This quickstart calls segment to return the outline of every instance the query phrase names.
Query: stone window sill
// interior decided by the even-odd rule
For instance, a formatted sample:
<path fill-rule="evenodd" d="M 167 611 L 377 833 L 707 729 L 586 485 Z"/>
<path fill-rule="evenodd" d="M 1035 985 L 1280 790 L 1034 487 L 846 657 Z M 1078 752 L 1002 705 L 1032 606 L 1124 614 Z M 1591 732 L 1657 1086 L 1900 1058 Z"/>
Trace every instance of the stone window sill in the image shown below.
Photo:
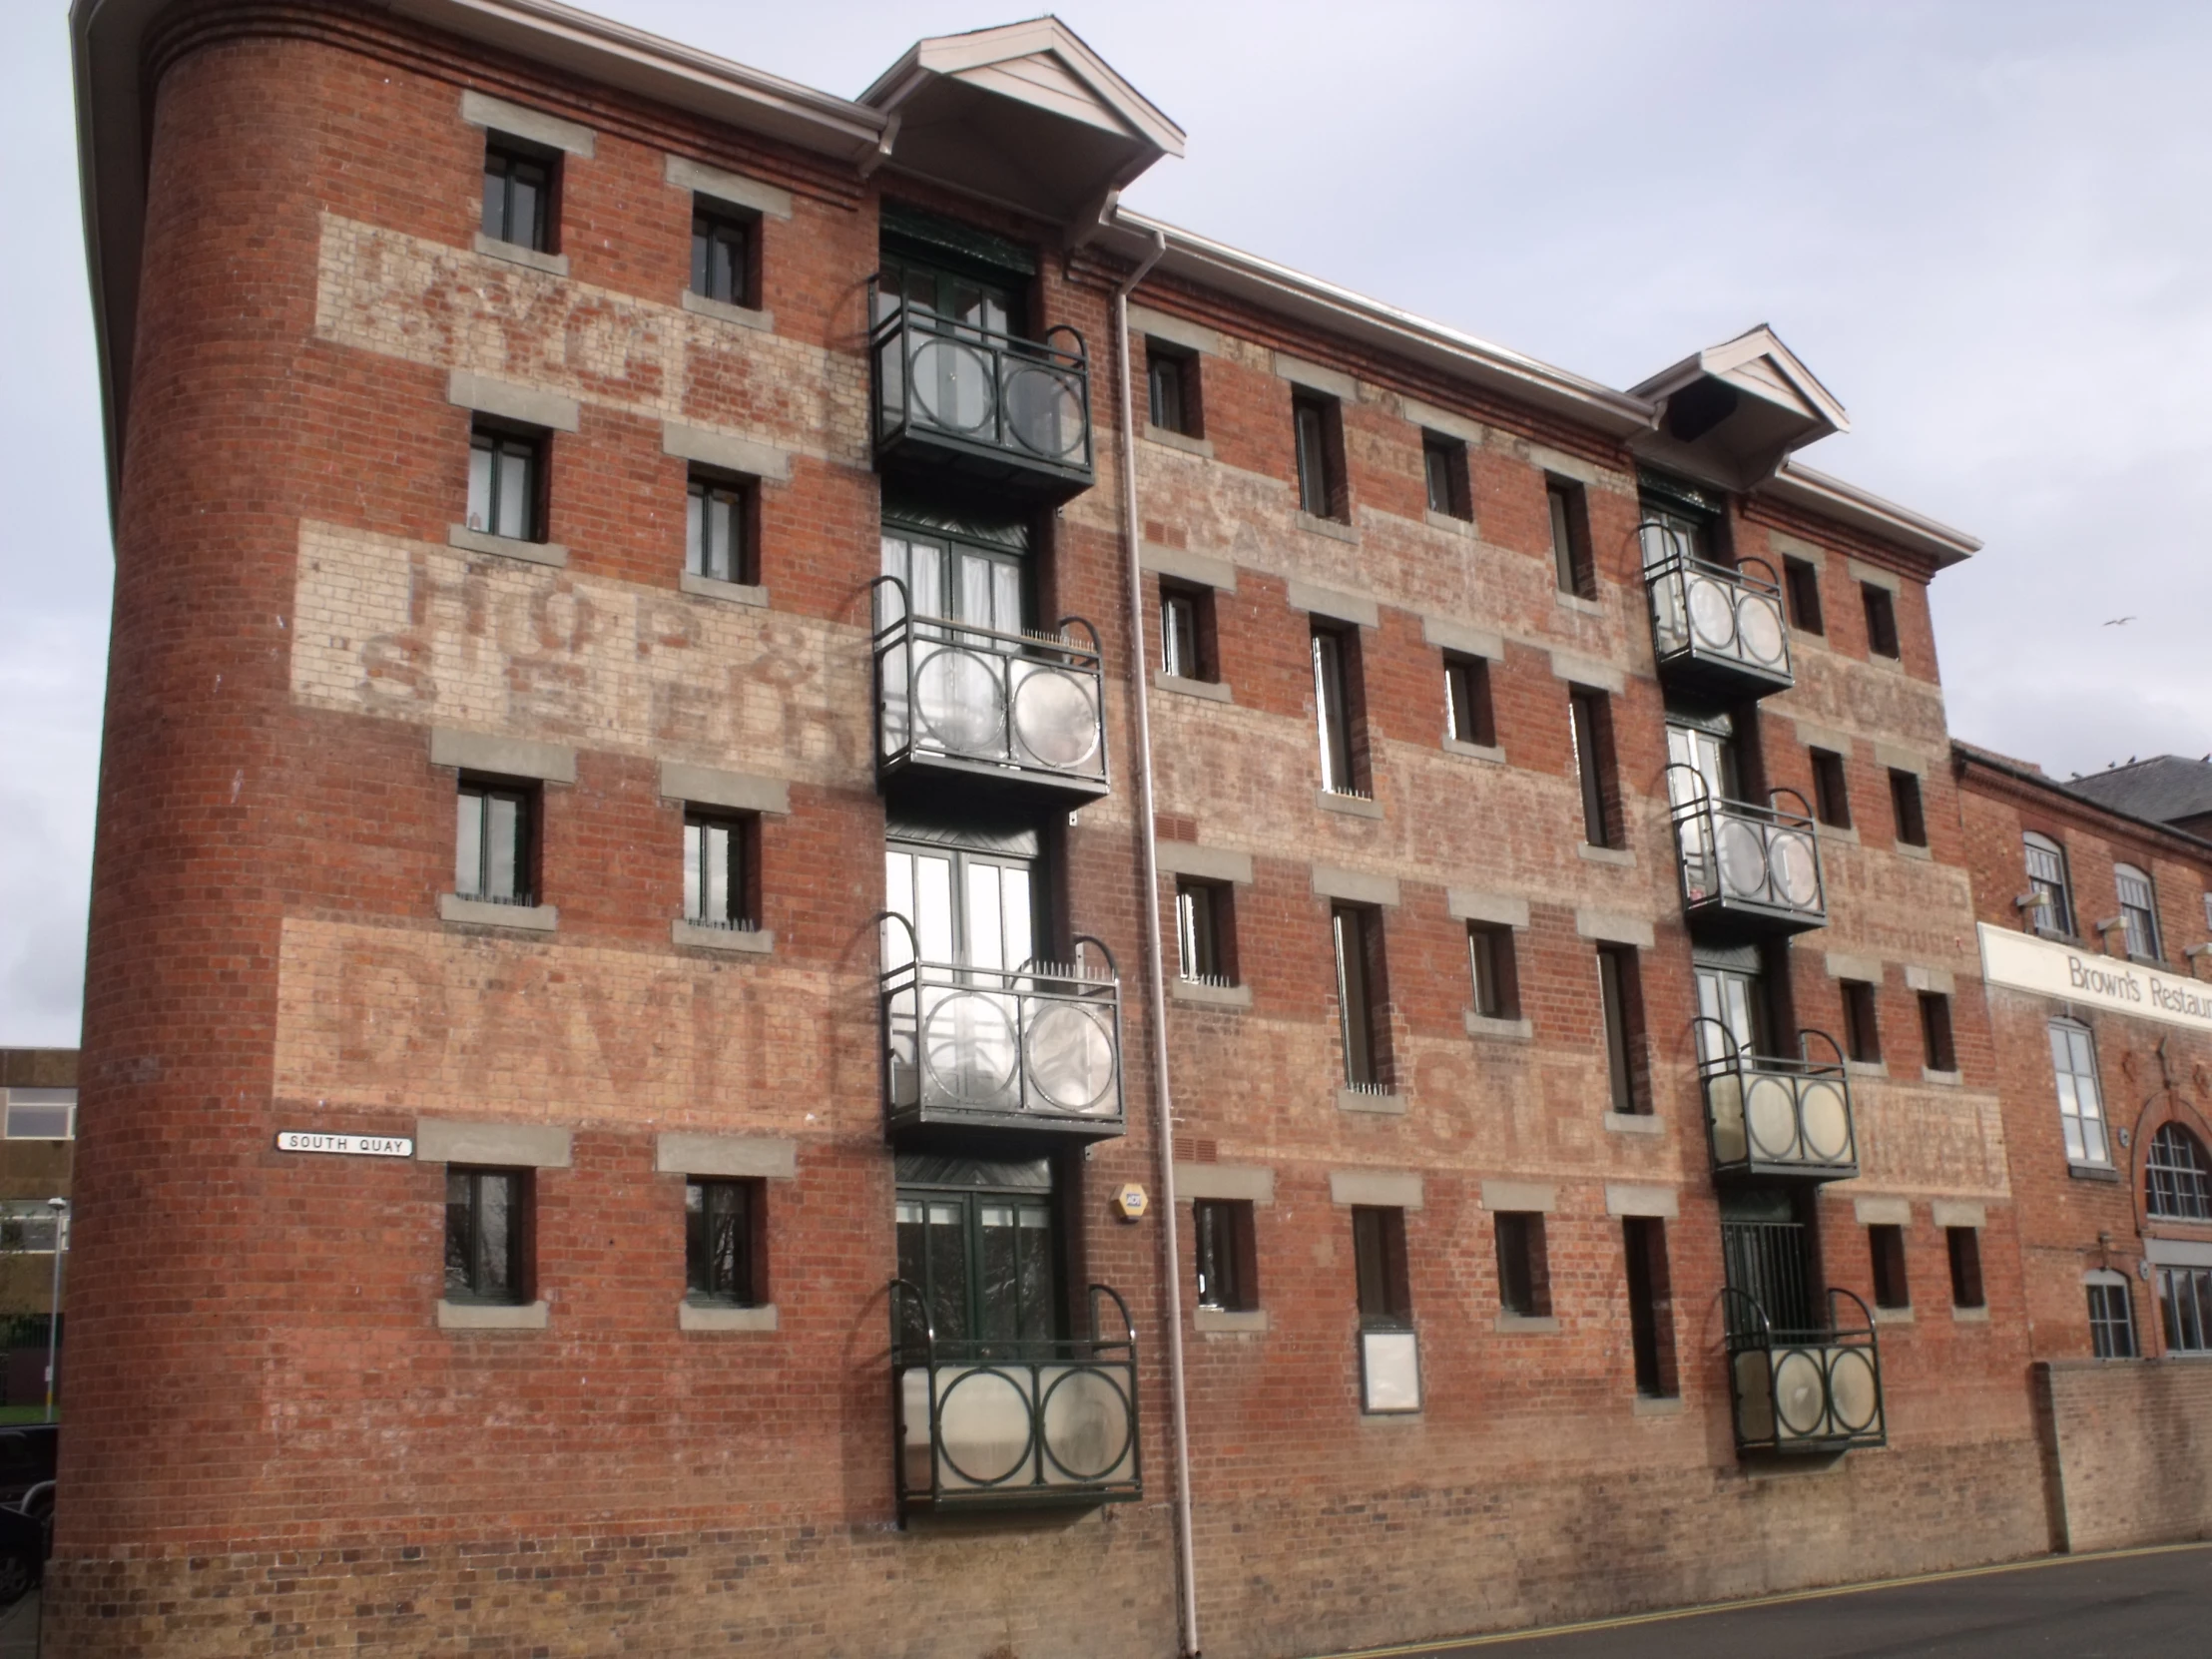
<path fill-rule="evenodd" d="M 1945 1086 L 1959 1086 L 1962 1080 L 1962 1073 L 1957 1069 L 1945 1070 L 1923 1067 L 1923 1076 L 1924 1082 Z"/>
<path fill-rule="evenodd" d="M 1910 1306 L 1896 1308 L 1876 1306 L 1869 1309 L 1874 1323 L 1878 1325 L 1910 1325 L 1915 1323 L 1915 1310 Z"/>
<path fill-rule="evenodd" d="M 1194 1330 L 1202 1334 L 1260 1335 L 1269 1330 L 1269 1317 L 1266 1310 L 1234 1311 L 1198 1307 L 1193 1310 Z"/>
<path fill-rule="evenodd" d="M 688 312 L 767 332 L 775 332 L 775 317 L 773 311 L 752 308 L 714 299 L 687 289 L 680 296 L 680 307 Z"/>
<path fill-rule="evenodd" d="M 1153 678 L 1153 686 L 1159 690 L 1226 704 L 1234 703 L 1231 686 L 1225 682 L 1208 682 L 1156 671 Z"/>
<path fill-rule="evenodd" d="M 455 1303 L 440 1300 L 437 1305 L 437 1325 L 442 1330 L 492 1331 L 545 1330 L 549 1325 L 549 1305 L 543 1300 L 524 1305 L 510 1305 Z"/>
<path fill-rule="evenodd" d="M 2116 1168 L 2107 1166 L 2076 1164 L 2069 1164 L 2068 1171 L 2070 1179 L 2106 1183 L 2119 1183 L 2122 1175 Z"/>
<path fill-rule="evenodd" d="M 480 255 L 496 259 L 546 275 L 565 277 L 571 274 L 567 255 L 548 254 L 489 237 L 479 232 L 473 239 L 473 251 Z"/>
<path fill-rule="evenodd" d="M 448 534 L 448 545 L 456 549 L 481 554 L 504 557 L 546 566 L 565 567 L 570 556 L 566 545 L 493 535 L 471 530 L 461 525 L 451 525 Z"/>
<path fill-rule="evenodd" d="M 1424 509 L 1424 520 L 1429 527 L 1472 540 L 1476 535 L 1476 527 L 1471 518 L 1461 518 L 1455 515 L 1440 513 L 1432 509 Z"/>
<path fill-rule="evenodd" d="M 1899 855 L 1911 858 L 1933 861 L 1932 848 L 1924 844 L 1900 842 L 1895 842 L 1894 849 Z"/>
<path fill-rule="evenodd" d="M 1380 820 L 1385 816 L 1382 804 L 1370 798 L 1319 789 L 1316 793 L 1316 805 L 1320 810 L 1345 815 Z"/>
<path fill-rule="evenodd" d="M 1349 1112 L 1387 1115 L 1403 1115 L 1407 1109 L 1405 1098 L 1395 1091 L 1379 1093 L 1349 1088 L 1339 1088 L 1336 1097 L 1338 1109 Z"/>
<path fill-rule="evenodd" d="M 1298 509 L 1294 515 L 1297 526 L 1302 529 L 1347 543 L 1358 545 L 1361 539 L 1360 531 L 1352 524 L 1332 518 L 1319 517 Z"/>
<path fill-rule="evenodd" d="M 1506 1018 L 1485 1016 L 1468 1009 L 1463 1015 L 1464 1027 L 1469 1036 L 1527 1041 L 1532 1038 L 1532 1022 L 1527 1018 Z"/>
<path fill-rule="evenodd" d="M 1211 460 L 1216 453 L 1210 440 L 1153 425 L 1147 421 L 1142 434 L 1147 441 Z"/>
<path fill-rule="evenodd" d="M 448 923 L 489 927 L 505 930 L 531 932 L 552 932 L 557 930 L 558 908 L 551 904 L 523 905 L 498 903 L 446 893 L 439 896 L 439 918 Z"/>
<path fill-rule="evenodd" d="M 1177 977 L 1170 981 L 1170 994 L 1173 999 L 1205 1006 L 1244 1009 L 1252 1006 L 1253 996 L 1251 986 L 1243 984 L 1219 986 Z"/>
<path fill-rule="evenodd" d="M 1824 842 L 1860 844 L 1862 835 L 1856 827 L 1832 825 L 1822 822 L 1817 824 L 1817 836 Z"/>
<path fill-rule="evenodd" d="M 1633 1414 L 1638 1417 L 1658 1417 L 1678 1415 L 1684 1410 L 1683 1400 L 1678 1396 L 1657 1397 L 1639 1394 L 1634 1399 Z"/>
<path fill-rule="evenodd" d="M 688 595 L 713 599 L 728 603 L 767 609 L 771 603 L 766 586 L 731 582 L 687 571 L 680 575 L 680 590 Z"/>
<path fill-rule="evenodd" d="M 677 918 L 671 925 L 672 944 L 726 953 L 767 954 L 774 952 L 775 930 L 720 927 Z"/>
<path fill-rule="evenodd" d="M 1990 1311 L 1986 1306 L 1976 1307 L 1961 1307 L 1953 1306 L 1951 1313 L 1954 1322 L 1966 1324 L 1987 1324 L 1990 1320 Z"/>
<path fill-rule="evenodd" d="M 1450 738 L 1446 738 L 1441 741 L 1444 752 L 1469 759 L 1496 764 L 1504 764 L 1505 756 L 1501 746 L 1473 744 Z"/>
<path fill-rule="evenodd" d="M 679 1330 L 691 1332 L 736 1333 L 773 1333 L 779 1330 L 779 1314 L 776 1306 L 742 1307 L 696 1304 L 687 1300 L 678 1305 Z"/>
<path fill-rule="evenodd" d="M 1886 1079 L 1890 1076 L 1886 1061 L 1863 1061 L 1846 1059 L 1846 1071 L 1848 1076 L 1875 1079 Z"/>
<path fill-rule="evenodd" d="M 1636 860 L 1633 850 L 1594 845 L 1586 842 L 1578 845 L 1576 849 L 1578 856 L 1586 861 L 1623 867 L 1632 867 Z"/>
<path fill-rule="evenodd" d="M 1645 1113 L 1626 1114 L 1608 1111 L 1603 1114 L 1602 1126 L 1610 1133 L 1660 1137 L 1665 1135 L 1665 1122 L 1655 1114 Z"/>
<path fill-rule="evenodd" d="M 1557 605 L 1561 608 L 1591 617 L 1604 616 L 1605 608 L 1601 601 L 1554 589 L 1554 597 Z"/>
<path fill-rule="evenodd" d="M 1551 1316 L 1527 1316 L 1501 1312 L 1495 1317 L 1493 1329 L 1499 1334 L 1542 1335 L 1557 1334 L 1561 1329 L 1559 1319 Z"/>

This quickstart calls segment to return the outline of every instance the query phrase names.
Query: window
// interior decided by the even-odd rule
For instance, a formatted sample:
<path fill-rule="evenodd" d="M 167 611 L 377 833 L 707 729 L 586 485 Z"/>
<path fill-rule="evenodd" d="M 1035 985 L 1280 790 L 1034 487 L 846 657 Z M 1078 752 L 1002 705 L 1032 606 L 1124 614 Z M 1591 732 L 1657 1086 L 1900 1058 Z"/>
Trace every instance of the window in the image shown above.
<path fill-rule="evenodd" d="M 1151 427 L 1193 437 L 1201 435 L 1198 392 L 1198 367 L 1196 356 L 1153 338 L 1146 341 L 1149 402 L 1148 416 Z"/>
<path fill-rule="evenodd" d="M 2115 1274 L 2093 1279 L 2085 1286 L 2093 1354 L 2096 1359 L 2135 1359 L 2138 1351 L 2132 1317 L 2131 1295 L 2126 1281 Z"/>
<path fill-rule="evenodd" d="M 1432 513 L 1464 521 L 1472 520 L 1466 445 L 1460 440 L 1425 430 L 1422 434 L 1423 469 L 1427 508 Z"/>
<path fill-rule="evenodd" d="M 65 1254 L 69 1247 L 66 1211 L 57 1211 L 46 1199 L 0 1200 L 0 1252 L 53 1255 L 59 1247 Z"/>
<path fill-rule="evenodd" d="M 1334 399 L 1303 393 L 1294 395 L 1294 422 L 1299 508 L 1311 516 L 1349 521 L 1349 502 L 1345 488 L 1342 455 L 1341 410 Z"/>
<path fill-rule="evenodd" d="M 2119 864 L 2115 866 L 2115 880 L 2128 955 L 2155 960 L 2161 956 L 2154 889 L 2147 873 L 2131 865 Z"/>
<path fill-rule="evenodd" d="M 1959 1309 L 1978 1309 L 1986 1306 L 1982 1280 L 1977 1228 L 1953 1226 L 1945 1228 L 1952 1306 Z"/>
<path fill-rule="evenodd" d="M 520 905 L 535 904 L 533 869 L 536 791 L 528 787 L 462 777 L 458 791 L 454 894 L 459 897 Z"/>
<path fill-rule="evenodd" d="M 1444 660 L 1444 686 L 1446 710 L 1446 736 L 1454 742 L 1481 747 L 1494 747 L 1496 742 L 1488 662 L 1484 658 L 1447 654 Z"/>
<path fill-rule="evenodd" d="M 1903 1227 L 1895 1224 L 1870 1224 L 1867 1229 L 1870 1251 L 1875 1302 L 1879 1308 L 1904 1311 L 1911 1307 Z"/>
<path fill-rule="evenodd" d="M 1255 1208 L 1250 1201 L 1199 1199 L 1193 1205 L 1199 1307 L 1225 1312 L 1253 1312 L 1259 1307 L 1256 1273 Z"/>
<path fill-rule="evenodd" d="M 1888 773 L 1892 800 L 1896 841 L 1901 844 L 1924 847 L 1928 844 L 1921 782 L 1918 776 L 1908 771 L 1892 769 Z"/>
<path fill-rule="evenodd" d="M 2154 1217 L 2195 1221 L 2212 1221 L 2212 1183 L 2208 1183 L 2205 1153 L 2195 1137 L 2179 1124 L 2168 1122 L 2154 1134 L 2145 1162 L 2148 1213 Z"/>
<path fill-rule="evenodd" d="M 688 485 L 687 570 L 694 575 L 725 582 L 752 583 L 758 579 L 754 556 L 756 492 L 750 483 L 695 469 Z"/>
<path fill-rule="evenodd" d="M 1848 830 L 1852 825 L 1845 758 L 1838 753 L 1816 748 L 1811 750 L 1816 816 L 1821 825 Z"/>
<path fill-rule="evenodd" d="M 1328 793 L 1366 797 L 1363 748 L 1355 723 L 1358 713 L 1355 672 L 1357 648 L 1353 634 L 1316 625 L 1311 642 L 1323 790 Z"/>
<path fill-rule="evenodd" d="M 1411 1327 L 1411 1314 L 1403 1212 L 1402 1208 L 1355 1206 L 1352 1211 L 1358 1304 L 1362 1330 L 1402 1330 Z"/>
<path fill-rule="evenodd" d="M 544 438 L 540 435 L 495 425 L 479 419 L 472 428 L 466 527 L 475 532 L 523 541 L 543 541 L 542 513 Z"/>
<path fill-rule="evenodd" d="M 1635 948 L 1622 945 L 1601 945 L 1597 950 L 1603 1027 L 1608 1065 L 1609 1109 L 1617 1114 L 1636 1114 L 1647 1110 L 1643 1080 L 1643 1040 L 1640 983 Z"/>
<path fill-rule="evenodd" d="M 765 1272 L 765 1183 L 752 1180 L 690 1179 L 686 1187 L 686 1248 L 687 1300 L 700 1306 L 759 1307 L 769 1303 Z"/>
<path fill-rule="evenodd" d="M 552 253 L 553 200 L 557 166 L 553 156 L 496 134 L 487 142 L 483 179 L 482 232 L 487 238 L 542 253 Z"/>
<path fill-rule="evenodd" d="M 691 290 L 700 296 L 743 308 L 759 308 L 757 265 L 759 219 L 705 197 L 695 197 L 692 233 Z"/>
<path fill-rule="evenodd" d="M 1173 678 L 1212 682 L 1219 678 L 1214 658 L 1213 590 L 1162 582 L 1160 592 L 1161 672 Z"/>
<path fill-rule="evenodd" d="M 1543 1216 L 1539 1213 L 1500 1212 L 1493 1217 L 1500 1303 L 1503 1313 L 1526 1318 L 1548 1318 L 1551 1312 Z"/>
<path fill-rule="evenodd" d="M 445 1301 L 518 1305 L 529 1300 L 524 1249 L 527 1171 L 448 1167 L 446 1186 L 446 1254 Z"/>
<path fill-rule="evenodd" d="M 1340 904 L 1333 907 L 1332 920 L 1346 1087 L 1380 1093 L 1386 1088 L 1385 1041 L 1382 1003 L 1382 932 L 1379 915 L 1363 906 Z"/>
<path fill-rule="evenodd" d="M 1848 1059 L 1871 1064 L 1881 1062 L 1882 1056 L 1879 1027 L 1877 986 L 1870 982 L 1848 979 L 1840 981 Z"/>
<path fill-rule="evenodd" d="M 2212 1268 L 2162 1267 L 2156 1272 L 2167 1351 L 2176 1354 L 2212 1354 Z"/>
<path fill-rule="evenodd" d="M 1518 1018 L 1517 971 L 1512 928 L 1502 924 L 1470 922 L 1467 929 L 1474 1011 L 1480 1017 L 1507 1020 Z"/>
<path fill-rule="evenodd" d="M 687 813 L 685 821 L 685 918 L 696 924 L 749 932 L 757 927 L 754 844 L 758 829 L 756 820 Z"/>
<path fill-rule="evenodd" d="M 1554 478 L 1546 483 L 1548 518 L 1558 591 L 1590 600 L 1596 597 L 1594 563 L 1590 556 L 1585 492 L 1580 484 Z"/>
<path fill-rule="evenodd" d="M 2074 928 L 2065 854 L 2057 842 L 2037 832 L 2023 834 L 2023 854 L 2031 899 L 2026 908 L 2032 927 L 2071 936 Z"/>
<path fill-rule="evenodd" d="M 1624 1220 L 1623 1230 L 1634 1377 L 1638 1393 L 1647 1397 L 1673 1397 L 1677 1391 L 1671 1310 L 1671 1287 L 1663 1222 L 1655 1218 L 1633 1217 Z"/>
<path fill-rule="evenodd" d="M 1818 636 L 1825 632 L 1822 613 L 1818 570 L 1810 561 L 1785 556 L 1783 563 L 1786 593 L 1791 623 L 1801 632 Z"/>
<path fill-rule="evenodd" d="M 5 1101 L 4 1138 L 10 1140 L 73 1140 L 77 1090 L 18 1087 L 0 1091 L 0 1099 Z"/>
<path fill-rule="evenodd" d="M 1617 792 L 1613 769 L 1613 753 L 1609 700 L 1604 692 L 1578 688 L 1570 693 L 1570 731 L 1575 769 L 1580 788 L 1586 843 L 1598 846 L 1617 847 L 1620 825 L 1616 808 Z"/>
<path fill-rule="evenodd" d="M 2091 1034 L 2087 1028 L 2069 1021 L 2054 1020 L 2047 1026 L 2068 1162 L 2108 1167 L 2111 1162 Z"/>
<path fill-rule="evenodd" d="M 1226 987 L 1235 982 L 1231 949 L 1231 890 L 1225 884 L 1180 876 L 1175 887 L 1180 976 L 1187 981 Z"/>
<path fill-rule="evenodd" d="M 1948 994 L 1938 992 L 1920 992 L 1918 998 L 1924 1047 L 1924 1064 L 1930 1071 L 1954 1072 L 1958 1070 Z"/>
<path fill-rule="evenodd" d="M 1870 654 L 1897 660 L 1901 654 L 1894 597 L 1887 588 L 1867 582 L 1862 588 Z"/>

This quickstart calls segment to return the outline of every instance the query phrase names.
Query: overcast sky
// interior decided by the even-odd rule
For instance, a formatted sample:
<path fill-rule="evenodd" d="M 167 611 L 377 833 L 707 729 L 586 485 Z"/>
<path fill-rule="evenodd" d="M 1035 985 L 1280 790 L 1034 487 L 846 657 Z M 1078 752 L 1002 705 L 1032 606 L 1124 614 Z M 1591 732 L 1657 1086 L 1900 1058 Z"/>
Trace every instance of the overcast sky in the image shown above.
<path fill-rule="evenodd" d="M 1936 585 L 1936 631 L 1954 732 L 2062 774 L 2161 751 L 2212 752 L 2211 562 L 2212 318 L 2212 6 L 2178 4 L 1208 4 L 1201 0 L 1066 0 L 1064 19 L 1189 133 L 1189 159 L 1162 165 L 1129 196 L 1141 209 L 1621 387 L 1759 320 L 1772 324 L 1850 410 L 1855 430 L 1806 452 L 1810 462 L 1980 536 L 1987 549 Z M 62 6 L 11 0 L 0 18 L 0 215 L 11 253 L 0 265 L 0 1045 L 76 1042 L 111 569 Z M 1010 20 L 977 0 L 763 5 L 731 0 L 600 0 L 619 19 L 830 91 L 855 96 L 916 37 Z"/>

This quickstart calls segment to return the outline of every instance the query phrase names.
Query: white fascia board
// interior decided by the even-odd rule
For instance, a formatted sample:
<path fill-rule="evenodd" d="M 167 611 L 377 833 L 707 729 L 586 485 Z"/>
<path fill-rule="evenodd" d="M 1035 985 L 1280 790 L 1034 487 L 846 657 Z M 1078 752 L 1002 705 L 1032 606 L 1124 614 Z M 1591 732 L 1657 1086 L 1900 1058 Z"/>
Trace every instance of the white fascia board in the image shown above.
<path fill-rule="evenodd" d="M 966 78 L 971 72 L 1029 57 L 1049 57 L 1089 91 L 1120 128 L 1177 159 L 1185 155 L 1185 132 L 1132 86 L 1060 20 L 1048 15 L 1023 22 L 919 40 L 861 95 L 861 104 L 880 111 L 895 108 L 931 75 Z"/>
<path fill-rule="evenodd" d="M 1772 496 L 1820 515 L 1830 517 L 1933 559 L 1938 569 L 1959 563 L 1983 547 L 1979 539 L 1803 464 L 1794 458 L 1785 459 L 1778 474 L 1752 492 Z"/>

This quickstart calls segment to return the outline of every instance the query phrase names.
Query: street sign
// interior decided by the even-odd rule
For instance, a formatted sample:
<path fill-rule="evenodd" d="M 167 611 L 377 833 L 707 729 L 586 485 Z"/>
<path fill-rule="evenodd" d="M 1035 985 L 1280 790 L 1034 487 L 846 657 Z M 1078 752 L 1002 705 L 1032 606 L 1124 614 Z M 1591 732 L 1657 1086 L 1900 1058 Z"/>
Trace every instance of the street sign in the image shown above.
<path fill-rule="evenodd" d="M 380 1157 L 409 1158 L 413 1156 L 414 1144 L 411 1138 L 297 1131 L 280 1131 L 276 1138 L 277 1149 L 282 1151 Z"/>

